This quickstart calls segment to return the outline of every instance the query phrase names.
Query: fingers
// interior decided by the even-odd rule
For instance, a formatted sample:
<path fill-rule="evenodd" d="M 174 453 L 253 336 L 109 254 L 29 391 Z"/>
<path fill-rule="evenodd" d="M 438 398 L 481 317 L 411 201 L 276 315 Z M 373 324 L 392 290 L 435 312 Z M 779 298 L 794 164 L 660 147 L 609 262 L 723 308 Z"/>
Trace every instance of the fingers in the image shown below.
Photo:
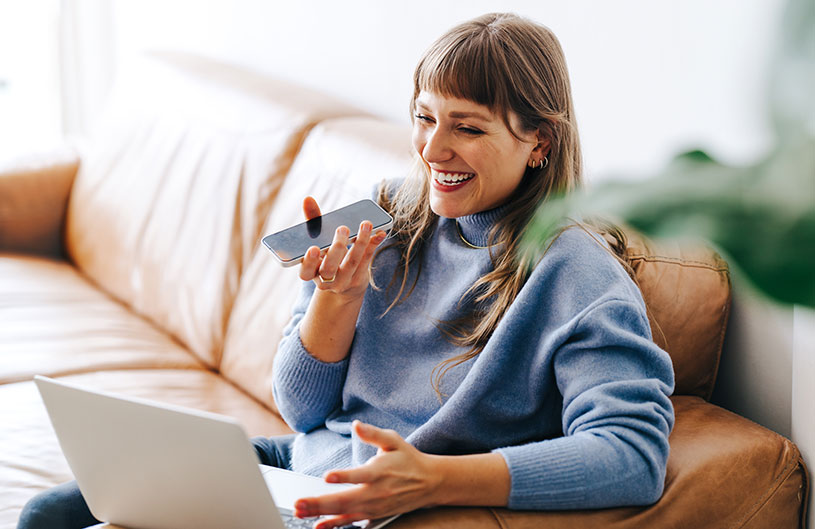
<path fill-rule="evenodd" d="M 367 444 L 373 445 L 384 451 L 392 451 L 397 449 L 406 444 L 407 444 L 396 431 L 383 429 L 355 420 L 352 425 L 355 432 L 360 439 Z"/>
<path fill-rule="evenodd" d="M 299 278 L 305 281 L 309 281 L 315 278 L 322 261 L 320 255 L 320 250 L 316 245 L 309 248 L 304 256 L 299 272 Z"/>
<path fill-rule="evenodd" d="M 343 225 L 336 230 L 330 248 L 322 251 L 316 246 L 309 249 L 304 256 L 299 272 L 299 277 L 304 281 L 315 280 L 318 288 L 339 293 L 357 293 L 365 288 L 368 282 L 367 271 L 376 249 L 387 237 L 387 233 L 381 230 L 372 234 L 373 228 L 371 221 L 363 221 L 360 225 L 354 244 L 348 249 L 350 230 Z M 308 196 L 303 199 L 302 207 L 304 216 L 309 220 L 321 215 L 321 211 L 314 197 Z"/>
<path fill-rule="evenodd" d="M 307 196 L 303 201 L 302 209 L 306 220 L 310 220 L 321 215 L 321 211 L 315 199 L 311 196 Z"/>
<path fill-rule="evenodd" d="M 371 239 L 372 223 L 369 221 L 363 221 L 360 225 L 357 237 L 352 247 L 347 253 L 341 265 L 341 269 L 345 271 L 350 271 L 352 276 L 359 266 L 362 261 L 363 257 Z"/>
<path fill-rule="evenodd" d="M 347 483 L 356 484 L 369 483 L 375 480 L 379 477 L 379 472 L 370 465 L 364 465 L 344 470 L 333 470 L 326 473 L 324 477 L 325 481 L 331 483 Z"/>
<path fill-rule="evenodd" d="M 322 495 L 318 497 L 301 498 L 296 501 L 294 505 L 294 513 L 296 517 L 305 518 L 316 516 L 329 515 L 343 515 L 351 517 L 355 519 L 363 519 L 367 517 L 362 513 L 352 513 L 348 512 L 349 508 L 354 501 L 355 491 L 345 491 L 337 493 Z"/>
<path fill-rule="evenodd" d="M 349 229 L 343 226 L 337 229 L 332 244 L 321 258 L 318 247 L 311 247 L 304 257 L 300 272 L 300 279 L 307 280 L 322 278 L 318 282 L 318 288 L 341 291 L 351 287 L 357 287 L 367 285 L 367 270 L 376 249 L 384 240 L 388 234 L 380 230 L 372 235 L 372 224 L 368 221 L 362 221 L 356 239 L 350 249 L 348 248 L 349 238 Z"/>
<path fill-rule="evenodd" d="M 388 452 L 393 451 L 408 445 L 397 432 L 376 427 L 357 420 L 353 422 L 352 427 L 361 441 L 376 446 L 381 450 Z M 370 483 L 381 477 L 381 470 L 370 463 L 345 470 L 333 470 L 326 473 L 324 479 L 330 483 L 350 483 L 357 484 Z"/>
<path fill-rule="evenodd" d="M 339 268 L 343 258 L 348 251 L 347 247 L 348 243 L 349 231 L 346 226 L 341 226 L 336 230 L 332 244 L 329 248 L 319 268 L 319 276 L 324 279 L 332 282 L 336 279 Z"/>
<path fill-rule="evenodd" d="M 351 282 L 355 284 L 367 284 L 368 280 L 368 269 L 377 248 L 383 242 L 387 236 L 386 232 L 379 230 L 369 238 L 367 245 L 361 245 L 357 248 L 361 254 L 354 257 L 357 264 Z M 350 255 L 345 258 L 350 260 Z"/>

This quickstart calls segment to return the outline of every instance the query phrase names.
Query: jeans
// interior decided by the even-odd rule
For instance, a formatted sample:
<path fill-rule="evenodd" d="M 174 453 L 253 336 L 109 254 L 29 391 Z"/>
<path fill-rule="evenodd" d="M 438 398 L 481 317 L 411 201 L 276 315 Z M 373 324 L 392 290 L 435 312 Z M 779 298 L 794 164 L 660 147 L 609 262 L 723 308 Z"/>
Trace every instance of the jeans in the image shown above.
<path fill-rule="evenodd" d="M 72 481 L 44 491 L 32 498 L 24 507 L 18 522 L 17 529 L 79 529 L 102 523 L 93 516 L 76 482 Z M 251 440 L 261 464 L 285 469 L 289 468 L 290 450 L 295 434 L 270 438 L 256 437 Z"/>

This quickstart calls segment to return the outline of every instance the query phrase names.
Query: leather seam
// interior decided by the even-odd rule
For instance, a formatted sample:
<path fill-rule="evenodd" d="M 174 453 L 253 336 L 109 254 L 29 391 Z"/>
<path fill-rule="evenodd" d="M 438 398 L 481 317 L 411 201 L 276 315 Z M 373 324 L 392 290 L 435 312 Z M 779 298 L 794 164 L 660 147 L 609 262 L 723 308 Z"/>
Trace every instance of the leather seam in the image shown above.
<path fill-rule="evenodd" d="M 713 381 L 706 395 L 705 400 L 709 402 L 712 397 L 715 388 L 722 357 L 723 347 L 728 326 L 732 302 L 732 289 L 730 286 L 730 274 L 728 269 L 725 274 L 727 278 L 728 285 L 727 292 L 727 298 L 725 302 L 724 310 L 717 348 L 716 360 L 713 371 Z"/>
<path fill-rule="evenodd" d="M 648 262 L 661 262 L 675 264 L 682 266 L 707 269 L 719 272 L 726 272 L 730 270 L 727 264 L 721 265 L 714 265 L 704 261 L 689 260 L 664 256 L 640 254 L 634 254 L 628 256 L 630 260 L 640 260 Z"/>
<path fill-rule="evenodd" d="M 774 495 L 782 483 L 788 479 L 799 465 L 798 461 L 800 457 L 797 448 L 790 442 L 782 437 L 787 445 L 791 446 L 796 452 L 796 457 L 791 458 L 785 467 L 772 483 L 765 494 L 750 506 L 746 515 L 743 517 L 732 526 L 733 529 L 743 528 L 751 519 L 753 519 Z"/>
<path fill-rule="evenodd" d="M 508 529 L 507 525 L 503 522 L 501 518 L 498 514 L 494 508 L 490 507 L 488 510 L 495 520 L 498 525 L 501 529 Z"/>
<path fill-rule="evenodd" d="M 809 492 L 811 483 L 807 466 L 799 450 L 798 461 L 799 465 L 802 471 L 802 484 L 799 492 L 801 499 L 800 520 L 799 527 L 802 529 L 807 529 L 808 523 Z"/>

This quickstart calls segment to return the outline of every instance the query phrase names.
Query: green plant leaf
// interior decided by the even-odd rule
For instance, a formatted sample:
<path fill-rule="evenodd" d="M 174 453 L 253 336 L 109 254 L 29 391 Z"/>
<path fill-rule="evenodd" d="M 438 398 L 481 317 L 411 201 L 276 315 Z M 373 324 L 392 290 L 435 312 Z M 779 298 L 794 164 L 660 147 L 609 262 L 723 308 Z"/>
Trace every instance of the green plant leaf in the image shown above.
<path fill-rule="evenodd" d="M 787 8 L 777 60 L 774 64 L 768 106 L 779 144 L 763 160 L 749 167 L 730 167 L 720 164 L 701 149 L 680 154 L 661 173 L 641 182 L 609 182 L 567 197 L 559 196 L 546 201 L 536 212 L 524 241 L 528 250 L 539 253 L 568 218 L 600 217 L 632 227 L 649 237 L 662 238 L 690 237 L 709 241 L 718 248 L 734 269 L 758 290 L 778 302 L 815 307 L 815 3 L 810 0 L 793 0 Z"/>

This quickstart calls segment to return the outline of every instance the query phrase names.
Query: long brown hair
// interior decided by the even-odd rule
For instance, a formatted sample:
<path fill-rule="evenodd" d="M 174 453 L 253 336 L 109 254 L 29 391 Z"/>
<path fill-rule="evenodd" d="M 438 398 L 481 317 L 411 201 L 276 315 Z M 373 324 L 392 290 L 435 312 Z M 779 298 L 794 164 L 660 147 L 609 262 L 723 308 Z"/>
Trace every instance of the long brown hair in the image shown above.
<path fill-rule="evenodd" d="M 511 206 L 489 233 L 493 270 L 479 278 L 461 298 L 471 296 L 476 308 L 462 319 L 439 323 L 440 329 L 457 345 L 470 348 L 466 353 L 447 359 L 435 368 L 431 376 L 434 387 L 441 398 L 441 381 L 446 372 L 479 354 L 527 279 L 534 265 L 520 247 L 521 237 L 536 208 L 551 194 L 570 192 L 581 185 L 582 161 L 567 67 L 560 43 L 548 28 L 513 14 L 493 13 L 482 16 L 454 27 L 432 44 L 419 61 L 414 74 L 414 90 L 410 105 L 413 120 L 416 98 L 423 91 L 469 100 L 487 107 L 502 118 L 509 130 L 521 139 L 510 123 L 510 112 L 516 114 L 524 132 L 539 130 L 549 141 L 548 163 L 544 167 L 527 168 L 519 185 L 507 201 Z M 396 247 L 401 255 L 400 266 L 396 269 L 389 285 L 400 284 L 388 311 L 411 294 L 421 271 L 421 256 L 425 242 L 435 228 L 438 217 L 429 207 L 429 167 L 418 155 L 411 174 L 394 193 L 380 186 L 378 201 L 394 218 L 393 241 L 379 250 Z M 418 266 L 412 285 L 408 286 L 409 269 Z"/>

